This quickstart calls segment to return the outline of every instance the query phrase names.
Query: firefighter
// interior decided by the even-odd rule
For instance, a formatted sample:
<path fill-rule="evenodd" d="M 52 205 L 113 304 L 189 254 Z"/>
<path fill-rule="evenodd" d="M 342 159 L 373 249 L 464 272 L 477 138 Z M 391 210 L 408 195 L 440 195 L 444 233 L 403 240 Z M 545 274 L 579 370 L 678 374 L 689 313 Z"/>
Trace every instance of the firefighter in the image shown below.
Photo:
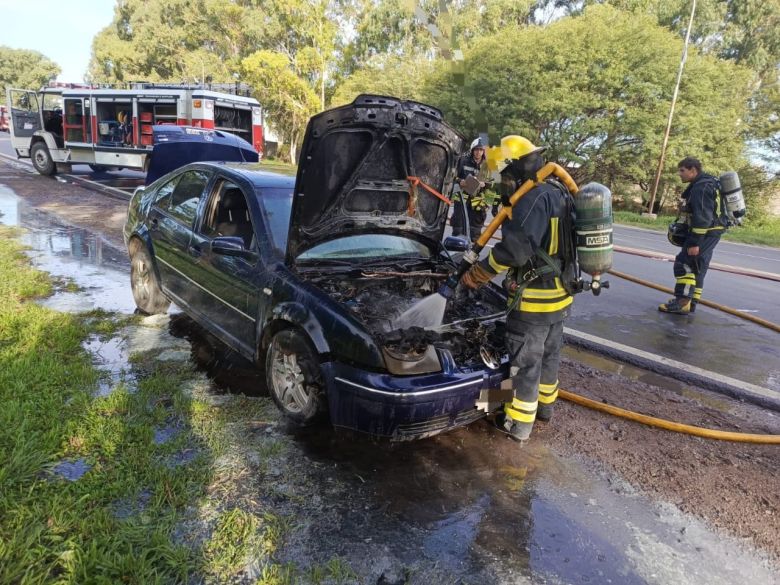
<path fill-rule="evenodd" d="M 676 255 L 673 270 L 676 281 L 673 298 L 658 307 L 659 311 L 670 313 L 685 315 L 695 312 L 696 306 L 701 297 L 704 279 L 715 248 L 728 224 L 725 207 L 722 202 L 716 178 L 703 172 L 700 161 L 692 157 L 687 157 L 678 163 L 678 173 L 682 182 L 689 184 L 682 195 L 682 211 L 687 218 L 688 230 L 680 252 Z"/>
<path fill-rule="evenodd" d="M 502 227 L 503 238 L 481 262 L 475 264 L 462 278 L 462 284 L 472 289 L 480 287 L 501 273 L 508 272 L 505 284 L 510 295 L 506 331 L 507 345 L 511 358 L 510 371 L 514 392 L 513 402 L 507 402 L 495 421 L 497 427 L 520 442 L 529 438 L 535 420 L 550 421 L 558 392 L 558 369 L 563 336 L 563 322 L 569 315 L 573 299 L 563 282 L 570 282 L 566 273 L 574 265 L 565 258 L 564 250 L 571 250 L 564 240 L 571 237 L 571 199 L 565 187 L 552 178 L 535 187 L 519 200 Z M 544 164 L 542 150 L 522 136 L 512 135 L 501 139 L 501 194 L 505 200 L 526 180 L 533 179 Z"/>
<path fill-rule="evenodd" d="M 472 241 L 476 239 L 474 235 L 474 227 L 478 224 L 480 232 L 485 219 L 485 213 L 482 209 L 482 221 L 478 222 L 480 211 L 474 209 L 479 208 L 481 199 L 475 199 L 479 193 L 469 194 L 463 190 L 466 185 L 466 180 L 470 175 L 476 178 L 481 177 L 481 169 L 485 162 L 485 144 L 480 137 L 471 142 L 469 153 L 460 158 L 457 165 L 457 189 L 460 195 L 460 201 L 456 201 L 452 219 L 452 236 L 462 236 L 465 232 L 465 223 L 468 219 L 470 235 Z M 480 180 L 480 190 L 485 187 L 485 183 Z M 464 203 L 467 210 L 464 214 Z"/>

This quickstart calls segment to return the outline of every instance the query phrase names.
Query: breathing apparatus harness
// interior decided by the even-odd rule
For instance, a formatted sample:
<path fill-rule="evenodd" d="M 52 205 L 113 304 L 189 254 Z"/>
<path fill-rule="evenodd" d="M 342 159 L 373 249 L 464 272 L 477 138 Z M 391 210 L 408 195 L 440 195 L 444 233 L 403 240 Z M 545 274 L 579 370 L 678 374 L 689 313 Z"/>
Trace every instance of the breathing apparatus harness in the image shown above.
<path fill-rule="evenodd" d="M 462 277 L 479 259 L 479 254 L 505 220 L 511 216 L 513 208 L 521 198 L 553 174 L 573 197 L 580 191 L 576 184 L 569 174 L 559 165 L 548 161 L 536 174 L 535 180 L 531 179 L 525 181 L 506 202 L 471 248 L 465 253 L 457 270 L 449 276 L 438 292 L 447 299 L 452 297 Z M 537 249 L 535 254 L 545 262 L 545 266 L 533 268 L 525 273 L 518 286 L 527 287 L 531 281 L 540 276 L 561 273 L 561 267 L 542 250 Z M 595 275 L 591 283 L 582 282 L 574 287 L 575 291 L 590 289 L 597 295 L 602 286 L 607 287 L 608 283 L 601 283 Z M 516 301 L 522 295 L 516 294 Z"/>

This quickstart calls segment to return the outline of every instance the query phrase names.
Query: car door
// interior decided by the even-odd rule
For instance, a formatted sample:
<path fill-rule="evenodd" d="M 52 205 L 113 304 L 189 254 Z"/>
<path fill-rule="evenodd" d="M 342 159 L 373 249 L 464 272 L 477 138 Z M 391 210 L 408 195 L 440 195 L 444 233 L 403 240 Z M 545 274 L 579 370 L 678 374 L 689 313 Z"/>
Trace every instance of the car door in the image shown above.
<path fill-rule="evenodd" d="M 23 156 L 28 156 L 32 137 L 35 132 L 42 129 L 41 117 L 37 92 L 26 90 L 10 88 L 6 91 L 8 107 L 10 112 L 10 124 L 9 129 L 11 134 L 12 146 Z"/>
<path fill-rule="evenodd" d="M 199 260 L 194 263 L 193 279 L 208 294 L 199 296 L 197 310 L 213 324 L 228 344 L 248 356 L 252 357 L 254 348 L 257 311 L 257 268 L 260 264 L 255 229 L 247 197 L 247 190 L 229 177 L 220 176 L 214 181 L 209 198 L 203 207 L 200 220 L 196 225 L 190 247 L 190 254 Z M 239 256 L 227 255 L 213 251 L 212 244 L 215 238 L 224 236 L 240 238 L 247 253 Z"/>
<path fill-rule="evenodd" d="M 192 283 L 193 263 L 198 260 L 189 254 L 190 241 L 199 203 L 206 192 L 206 188 L 213 173 L 203 169 L 191 169 L 177 175 L 158 189 L 156 199 L 149 213 L 148 224 L 163 289 L 182 309 L 196 304 L 199 291 Z"/>

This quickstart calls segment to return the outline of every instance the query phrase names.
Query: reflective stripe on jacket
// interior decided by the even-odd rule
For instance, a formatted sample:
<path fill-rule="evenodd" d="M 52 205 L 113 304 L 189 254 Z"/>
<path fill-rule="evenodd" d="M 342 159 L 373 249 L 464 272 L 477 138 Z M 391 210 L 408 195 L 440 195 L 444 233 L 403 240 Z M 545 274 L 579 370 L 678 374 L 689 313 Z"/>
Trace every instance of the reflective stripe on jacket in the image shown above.
<path fill-rule="evenodd" d="M 535 253 L 535 249 L 542 249 L 556 262 L 561 263 L 561 220 L 567 212 L 566 198 L 570 196 L 554 183 L 546 182 L 528 192 L 513 209 L 511 219 L 506 220 L 502 226 L 503 239 L 495 246 L 481 263 L 484 268 L 496 274 L 512 269 L 519 283 L 529 271 L 547 266 Z M 520 301 L 509 317 L 509 322 L 515 320 L 538 323 L 553 323 L 568 317 L 568 308 L 574 300 L 564 288 L 560 278 L 551 275 L 532 280 L 529 286 L 523 290 Z"/>

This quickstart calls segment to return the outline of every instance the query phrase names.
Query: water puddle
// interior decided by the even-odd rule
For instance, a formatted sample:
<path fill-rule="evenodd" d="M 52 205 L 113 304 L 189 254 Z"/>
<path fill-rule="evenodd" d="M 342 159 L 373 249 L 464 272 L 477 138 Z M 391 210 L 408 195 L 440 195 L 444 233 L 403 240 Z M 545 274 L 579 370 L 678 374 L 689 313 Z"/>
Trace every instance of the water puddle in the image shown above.
<path fill-rule="evenodd" d="M 663 388 L 673 392 L 681 396 L 694 399 L 708 406 L 723 412 L 730 412 L 731 407 L 729 402 L 718 398 L 710 393 L 700 391 L 678 380 L 668 377 L 597 354 L 575 346 L 564 346 L 562 353 L 564 357 L 580 363 L 588 365 L 596 369 L 617 374 L 627 378 Z"/>
<path fill-rule="evenodd" d="M 128 379 L 130 372 L 128 368 L 128 354 L 126 340 L 120 337 L 113 337 L 109 339 L 102 339 L 96 335 L 92 335 L 83 343 L 83 347 L 92 355 L 94 365 L 106 374 L 99 382 L 96 396 L 105 396 L 110 394 L 119 383 Z"/>
<path fill-rule="evenodd" d="M 75 459 L 77 460 L 63 461 L 57 464 L 51 469 L 51 473 L 69 481 L 74 482 L 78 480 L 92 468 L 84 459 Z"/>
<path fill-rule="evenodd" d="M 128 263 L 126 253 L 111 246 L 100 236 L 83 229 L 59 223 L 55 218 L 28 205 L 8 188 L 0 184 L 0 224 L 25 228 L 20 241 L 31 249 L 27 252 L 35 267 L 56 276 L 74 283 L 79 290 L 75 291 L 62 290 L 39 302 L 43 305 L 63 312 L 83 312 L 99 307 L 107 311 L 129 313 L 136 310 L 129 284 Z"/>
<path fill-rule="evenodd" d="M 314 517 L 307 529 L 310 538 L 308 547 L 299 544 L 287 555 L 322 558 L 337 554 L 347 558 L 359 574 L 372 575 L 372 566 L 381 567 L 389 562 L 386 557 L 402 560 L 422 584 L 442 571 L 465 582 L 504 583 L 684 584 L 750 582 L 773 582 L 774 575 L 766 562 L 741 548 L 739 541 L 715 532 L 671 505 L 654 503 L 614 477 L 596 475 L 575 461 L 558 457 L 541 444 L 533 442 L 523 450 L 492 431 L 487 424 L 477 423 L 469 428 L 408 446 L 349 440 L 323 432 L 298 435 L 297 440 L 303 452 L 330 480 L 344 485 L 344 495 L 332 494 L 322 521 Z M 335 524 L 339 527 L 339 539 L 328 538 Z M 382 541 L 382 551 L 370 545 Z"/>
<path fill-rule="evenodd" d="M 139 494 L 132 498 L 126 498 L 115 501 L 113 506 L 114 512 L 114 516 L 118 519 L 123 520 L 140 514 L 144 512 L 148 506 L 152 497 L 152 493 L 147 490 L 141 490 Z"/>

